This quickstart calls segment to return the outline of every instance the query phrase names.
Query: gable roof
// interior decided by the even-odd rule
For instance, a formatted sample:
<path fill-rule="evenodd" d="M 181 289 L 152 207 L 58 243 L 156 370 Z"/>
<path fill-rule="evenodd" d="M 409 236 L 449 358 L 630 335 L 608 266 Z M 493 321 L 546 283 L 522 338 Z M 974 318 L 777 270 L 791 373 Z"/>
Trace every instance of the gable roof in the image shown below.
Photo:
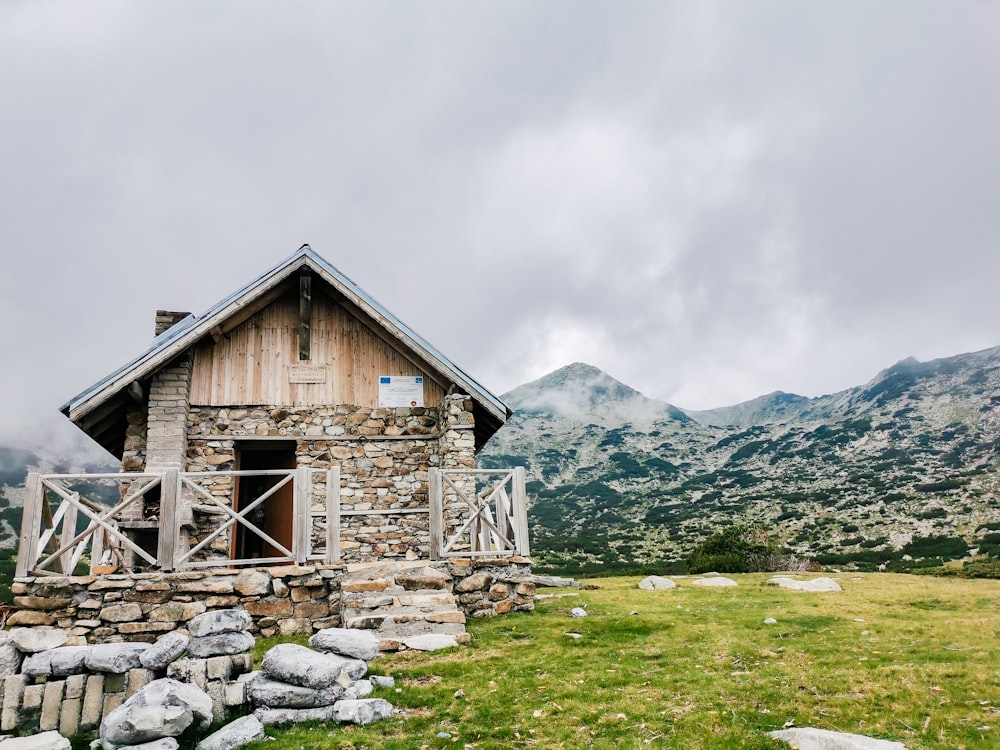
<path fill-rule="evenodd" d="M 326 282 L 367 316 L 371 323 L 414 354 L 447 382 L 473 399 L 477 450 L 504 424 L 511 412 L 506 405 L 350 279 L 305 244 L 295 253 L 254 280 L 217 303 L 199 316 L 190 315 L 154 339 L 148 350 L 68 401 L 59 409 L 72 421 L 112 453 L 120 456 L 123 448 L 126 416 L 131 384 L 150 377 L 229 320 L 264 300 L 285 281 L 306 268 Z"/>

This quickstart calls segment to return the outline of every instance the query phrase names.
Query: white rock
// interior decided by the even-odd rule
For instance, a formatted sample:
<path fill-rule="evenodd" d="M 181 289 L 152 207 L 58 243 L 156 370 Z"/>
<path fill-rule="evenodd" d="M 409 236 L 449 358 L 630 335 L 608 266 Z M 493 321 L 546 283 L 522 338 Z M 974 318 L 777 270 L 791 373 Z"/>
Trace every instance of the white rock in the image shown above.
<path fill-rule="evenodd" d="M 196 750 L 231 750 L 264 738 L 264 727 L 262 723 L 257 717 L 251 715 L 241 717 L 224 726 L 199 742 L 196 746 Z"/>
<path fill-rule="evenodd" d="M 63 646 L 27 655 L 24 659 L 21 669 L 22 673 L 32 677 L 64 676 L 86 672 L 85 660 L 90 648 L 86 646 Z"/>
<path fill-rule="evenodd" d="M 166 737 L 178 737 L 192 727 L 199 730 L 207 729 L 212 723 L 212 698 L 196 686 L 168 678 L 151 681 L 116 709 L 105 716 L 101 723 L 99 734 L 104 750 L 114 750 L 119 747 L 138 744 Z"/>
<path fill-rule="evenodd" d="M 136 745 L 124 746 L 118 750 L 178 750 L 179 746 L 179 742 L 173 737 L 167 737 Z M 97 746 L 100 747 L 100 741 L 96 740 Z"/>
<path fill-rule="evenodd" d="M 10 637 L 19 651 L 23 653 L 35 653 L 65 645 L 68 640 L 67 634 L 58 628 L 46 627 L 36 627 L 32 628 L 18 627 L 9 631 Z"/>
<path fill-rule="evenodd" d="M 38 734 L 22 737 L 10 737 L 0 741 L 0 749 L 5 750 L 69 750 L 71 746 L 69 739 L 65 738 L 56 731 L 47 731 Z"/>
<path fill-rule="evenodd" d="M 313 689 L 320 689 L 333 685 L 345 666 L 343 660 L 332 654 L 321 653 L 295 643 L 282 643 L 271 648 L 264 656 L 261 663 L 261 670 L 271 679 Z"/>
<path fill-rule="evenodd" d="M 769 625 L 773 625 L 777 624 L 777 620 L 774 618 L 770 617 L 763 619 L 763 624 Z"/>
<path fill-rule="evenodd" d="M 570 616 L 576 618 L 583 618 L 588 616 L 586 609 L 580 607 L 576 607 L 570 610 Z"/>
<path fill-rule="evenodd" d="M 22 660 L 22 655 L 9 633 L 0 631 L 0 678 L 18 673 Z"/>
<path fill-rule="evenodd" d="M 89 670 L 96 672 L 123 674 L 132 669 L 141 667 L 140 655 L 149 648 L 149 644 L 123 643 L 108 643 L 93 645 L 86 657 L 85 664 Z"/>
<path fill-rule="evenodd" d="M 794 728 L 769 732 L 769 736 L 783 741 L 800 750 L 905 750 L 905 746 L 901 743 L 893 741 L 881 740 L 859 735 L 805 727 L 807 728 Z"/>
<path fill-rule="evenodd" d="M 246 611 L 237 609 L 229 609 L 227 610 L 213 610 L 194 617 L 188 624 L 188 630 L 194 638 L 225 633 L 234 633 L 247 630 L 253 619 Z"/>
<path fill-rule="evenodd" d="M 707 587 L 734 587 L 738 586 L 737 582 L 729 578 L 716 574 L 715 576 L 706 578 L 695 579 L 691 580 L 691 585 Z"/>
<path fill-rule="evenodd" d="M 414 650 L 425 651 L 434 651 L 458 646 L 459 645 L 453 635 L 437 633 L 426 633 L 405 638 L 401 641 L 406 647 Z"/>
<path fill-rule="evenodd" d="M 327 628 L 319 631 L 309 638 L 309 645 L 321 651 L 336 653 L 345 656 L 370 661 L 378 655 L 379 639 L 375 634 L 367 630 L 340 628 Z"/>
<path fill-rule="evenodd" d="M 373 699 L 343 700 L 337 702 L 334 706 L 334 717 L 336 721 L 343 723 L 366 724 L 387 718 L 392 715 L 393 707 L 388 701 L 378 698 Z"/>
<path fill-rule="evenodd" d="M 842 591 L 842 589 L 836 581 L 828 577 L 819 577 L 814 579 L 806 580 L 795 579 L 787 576 L 774 576 L 765 583 L 787 589 L 793 590 L 813 592 L 823 592 Z"/>
<path fill-rule="evenodd" d="M 297 709 L 291 708 L 268 708 L 262 707 L 255 710 L 253 714 L 264 726 L 291 724 L 309 722 L 329 722 L 335 720 L 335 710 L 333 704 L 324 707 Z"/>
<path fill-rule="evenodd" d="M 256 643 L 254 637 L 251 633 L 244 631 L 238 632 L 227 632 L 192 638 L 187 646 L 187 651 L 190 656 L 197 658 L 206 658 L 214 656 L 231 655 L 250 651 Z"/>
<path fill-rule="evenodd" d="M 337 684 L 320 690 L 289 684 L 258 675 L 257 677 L 247 680 L 247 695 L 253 705 L 271 708 L 291 708 L 295 709 L 314 708 L 332 705 L 344 696 L 345 688 Z"/>
<path fill-rule="evenodd" d="M 172 631 L 161 637 L 147 649 L 140 654 L 140 662 L 144 668 L 160 671 L 164 669 L 186 652 L 190 639 L 188 635 L 178 631 Z"/>
<path fill-rule="evenodd" d="M 363 680 L 358 680 L 351 686 L 355 691 L 357 697 L 362 698 L 366 697 L 372 693 L 374 688 L 373 684 L 370 680 L 362 679 Z"/>
<path fill-rule="evenodd" d="M 658 576 L 652 575 L 644 579 L 638 584 L 638 588 L 644 590 L 656 590 L 671 589 L 676 587 L 676 583 L 669 579 Z"/>
<path fill-rule="evenodd" d="M 395 686 L 395 682 L 394 678 L 390 676 L 372 675 L 367 679 L 375 686 L 381 688 L 392 688 Z"/>

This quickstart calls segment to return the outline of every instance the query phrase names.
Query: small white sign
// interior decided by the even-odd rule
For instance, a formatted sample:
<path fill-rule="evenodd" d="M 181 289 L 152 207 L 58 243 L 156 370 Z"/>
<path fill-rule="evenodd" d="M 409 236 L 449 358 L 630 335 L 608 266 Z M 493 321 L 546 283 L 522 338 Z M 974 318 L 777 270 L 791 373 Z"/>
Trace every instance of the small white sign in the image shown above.
<path fill-rule="evenodd" d="M 420 407 L 424 406 L 423 389 L 423 376 L 379 376 L 379 407 Z"/>

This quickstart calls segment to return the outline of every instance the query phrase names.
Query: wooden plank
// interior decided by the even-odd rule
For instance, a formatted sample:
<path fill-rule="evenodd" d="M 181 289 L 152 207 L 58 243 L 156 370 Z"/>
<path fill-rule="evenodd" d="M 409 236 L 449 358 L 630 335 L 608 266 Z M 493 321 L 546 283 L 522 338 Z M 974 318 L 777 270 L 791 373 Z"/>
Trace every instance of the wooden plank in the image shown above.
<path fill-rule="evenodd" d="M 435 560 L 440 559 L 441 553 L 441 544 L 443 533 L 443 497 L 441 475 L 439 468 L 430 467 L 428 483 L 430 516 L 429 521 L 430 545 L 430 559 Z"/>
<path fill-rule="evenodd" d="M 76 533 L 77 515 L 77 508 L 72 504 L 67 504 L 62 519 L 62 526 L 60 538 L 60 547 L 68 547 Z M 67 551 L 61 556 L 60 561 L 62 571 L 64 575 L 72 575 L 74 564 L 72 551 Z M 75 497 L 79 498 L 79 493 L 74 493 Z"/>
<path fill-rule="evenodd" d="M 298 361 L 309 361 L 311 357 L 312 295 L 311 277 L 308 271 L 304 271 L 300 276 L 299 283 L 299 315 L 298 338 Z"/>
<path fill-rule="evenodd" d="M 18 555 L 15 570 L 15 576 L 26 576 L 37 560 L 37 547 L 40 530 L 44 489 L 42 485 L 39 472 L 30 472 L 27 477 L 22 516 L 21 532 L 18 547 Z"/>
<path fill-rule="evenodd" d="M 311 551 L 311 515 L 310 511 L 311 503 L 311 474 L 309 468 L 301 467 L 296 470 L 294 489 L 293 512 L 293 536 L 292 547 L 296 564 L 304 564 Z"/>
<path fill-rule="evenodd" d="M 337 563 L 341 560 L 340 533 L 341 499 L 340 490 L 340 466 L 335 466 L 328 470 L 326 479 L 327 483 L 326 493 L 327 507 L 327 546 L 326 561 L 331 564 Z"/>
<path fill-rule="evenodd" d="M 161 493 L 157 559 L 161 570 L 168 572 L 174 570 L 175 564 L 175 552 L 179 528 L 176 522 L 176 511 L 180 493 L 179 471 L 175 469 L 168 469 L 164 474 L 161 481 Z"/>
<path fill-rule="evenodd" d="M 526 557 L 530 555 L 530 547 L 527 514 L 526 473 L 524 467 L 515 467 L 512 488 L 512 501 L 515 518 L 517 553 Z"/>

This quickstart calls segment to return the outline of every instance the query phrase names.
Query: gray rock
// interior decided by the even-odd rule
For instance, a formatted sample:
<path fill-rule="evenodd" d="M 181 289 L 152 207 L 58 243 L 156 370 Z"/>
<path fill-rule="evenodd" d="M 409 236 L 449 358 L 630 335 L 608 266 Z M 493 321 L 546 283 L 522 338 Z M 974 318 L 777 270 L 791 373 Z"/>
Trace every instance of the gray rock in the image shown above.
<path fill-rule="evenodd" d="M 335 713 L 334 704 L 322 707 L 301 709 L 287 708 L 259 708 L 254 711 L 253 715 L 265 726 L 292 724 L 308 722 L 330 722 L 335 720 Z"/>
<path fill-rule="evenodd" d="M 393 707 L 388 701 L 378 698 L 373 699 L 343 700 L 337 702 L 334 707 L 334 717 L 336 721 L 343 723 L 366 724 L 388 718 L 392 715 Z"/>
<path fill-rule="evenodd" d="M 579 607 L 574 607 L 570 612 L 570 616 L 576 618 L 583 618 L 589 616 L 585 608 Z"/>
<path fill-rule="evenodd" d="M 777 620 L 774 618 L 770 617 L 763 619 L 763 624 L 768 625 L 773 625 L 777 624 Z"/>
<path fill-rule="evenodd" d="M 405 638 L 401 641 L 405 646 L 410 649 L 422 651 L 434 651 L 458 646 L 458 642 L 453 635 L 438 633 L 426 633 Z"/>
<path fill-rule="evenodd" d="M 342 663 L 331 655 L 318 652 L 295 643 L 281 643 L 268 650 L 261 661 L 261 668 L 267 677 L 271 679 L 313 689 L 321 689 L 334 684 L 342 670 Z"/>
<path fill-rule="evenodd" d="M 46 627 L 17 627 L 8 632 L 18 651 L 26 654 L 35 653 L 65 645 L 68 640 L 67 634 L 58 628 Z"/>
<path fill-rule="evenodd" d="M 576 579 L 553 576 L 534 575 L 530 578 L 536 586 L 545 587 L 577 587 L 581 585 Z"/>
<path fill-rule="evenodd" d="M 5 750 L 70 750 L 71 742 L 56 731 L 47 731 L 38 734 L 22 737 L 10 737 L 0 741 L 0 749 Z"/>
<path fill-rule="evenodd" d="M 172 631 L 159 638 L 156 642 L 140 654 L 140 661 L 143 667 L 157 671 L 162 670 L 186 652 L 190 639 L 188 635 L 178 631 Z"/>
<path fill-rule="evenodd" d="M 33 677 L 66 676 L 73 674 L 78 674 L 86 671 L 85 661 L 91 647 L 87 646 L 63 646 L 27 655 L 24 660 L 21 669 L 22 673 Z"/>
<path fill-rule="evenodd" d="M 195 750 L 231 750 L 264 738 L 264 727 L 261 721 L 254 715 L 241 717 L 227 724 L 198 743 Z"/>
<path fill-rule="evenodd" d="M 690 580 L 692 585 L 707 587 L 734 587 L 739 586 L 737 582 L 729 578 L 715 574 L 717 576 Z"/>
<path fill-rule="evenodd" d="M 188 624 L 188 630 L 194 638 L 226 633 L 235 633 L 247 630 L 252 621 L 250 615 L 243 610 L 235 609 L 227 610 L 213 610 L 194 617 Z"/>
<path fill-rule="evenodd" d="M 905 750 L 905 746 L 901 743 L 893 741 L 875 739 L 866 736 L 805 727 L 807 728 L 794 728 L 769 732 L 769 736 L 787 743 L 801 750 Z"/>
<path fill-rule="evenodd" d="M 250 651 L 256 643 L 253 635 L 245 631 L 239 632 L 228 632 L 192 638 L 187 647 L 188 655 L 197 658 L 207 658 L 212 656 L 229 655 Z"/>
<path fill-rule="evenodd" d="M 10 636 L 9 633 L 0 631 L 0 678 L 18 673 L 20 668 L 23 656 Z"/>
<path fill-rule="evenodd" d="M 375 687 L 384 688 L 392 688 L 395 686 L 395 682 L 394 678 L 390 676 L 372 675 L 368 679 Z"/>
<path fill-rule="evenodd" d="M 180 736 L 189 729 L 205 730 L 212 724 L 212 698 L 196 686 L 165 678 L 151 682 L 142 688 L 120 706 L 105 716 L 100 725 L 99 737 L 105 750 L 115 750 L 120 747 L 142 743 L 163 738 Z"/>
<path fill-rule="evenodd" d="M 814 592 L 829 592 L 842 591 L 842 589 L 836 581 L 828 577 L 819 577 L 814 579 L 804 580 L 796 579 L 785 576 L 776 576 L 769 579 L 766 584 L 792 590 Z"/>
<path fill-rule="evenodd" d="M 132 669 L 141 668 L 140 655 L 149 648 L 149 644 L 127 643 L 107 643 L 92 646 L 85 662 L 88 669 L 95 672 L 122 674 Z"/>
<path fill-rule="evenodd" d="M 676 588 L 676 583 L 669 579 L 658 576 L 652 575 L 642 580 L 638 585 L 638 588 L 644 590 L 660 590 Z"/>
<path fill-rule="evenodd" d="M 370 661 L 378 655 L 379 641 L 378 637 L 370 631 L 365 630 L 341 628 L 328 628 L 319 631 L 309 638 L 309 645 L 321 651 L 330 652 L 353 658 Z"/>
<path fill-rule="evenodd" d="M 346 688 L 339 685 L 334 685 L 321 690 L 288 684 L 259 675 L 255 678 L 247 680 L 247 694 L 252 704 L 269 708 L 314 708 L 331 705 L 343 697 Z"/>
<path fill-rule="evenodd" d="M 361 698 L 366 697 L 373 692 L 374 687 L 371 681 L 366 679 L 364 679 L 355 681 L 351 686 L 354 690 L 357 697 Z"/>
<path fill-rule="evenodd" d="M 167 737 L 136 745 L 124 746 L 118 750 L 178 750 L 179 746 L 179 742 L 173 737 Z M 99 741 L 96 742 L 99 746 Z"/>

